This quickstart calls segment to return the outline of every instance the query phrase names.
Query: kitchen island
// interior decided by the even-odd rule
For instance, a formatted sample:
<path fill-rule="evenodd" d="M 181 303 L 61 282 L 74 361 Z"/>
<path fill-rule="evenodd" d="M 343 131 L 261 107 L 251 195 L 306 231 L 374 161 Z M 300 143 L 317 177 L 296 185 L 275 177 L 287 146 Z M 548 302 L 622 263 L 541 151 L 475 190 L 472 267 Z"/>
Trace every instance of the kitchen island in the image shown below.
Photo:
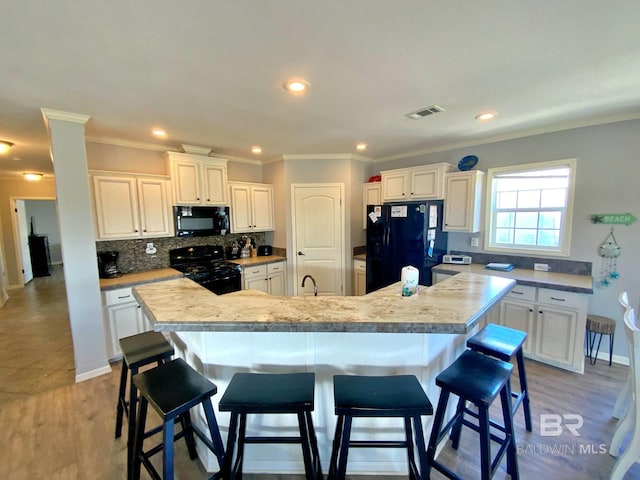
<path fill-rule="evenodd" d="M 434 379 L 464 350 L 465 339 L 483 324 L 485 316 L 515 284 L 514 280 L 477 274 L 460 274 L 431 287 L 422 287 L 418 295 L 400 297 L 400 285 L 396 284 L 361 297 L 277 297 L 250 290 L 217 296 L 186 278 L 134 287 L 134 294 L 155 330 L 168 332 L 178 355 L 186 359 L 193 367 L 216 383 L 220 396 L 235 372 L 279 372 L 312 371 L 316 373 L 316 387 L 314 420 L 323 467 L 327 469 L 335 425 L 332 380 L 334 374 L 386 375 L 397 374 L 413 374 L 418 377 L 432 402 L 437 403 L 439 392 Z M 261 445 L 246 450 L 245 472 L 294 473 L 303 471 L 299 446 Z M 406 452 L 394 449 L 355 449 L 349 456 L 349 472 L 353 474 L 371 474 L 400 475 L 406 472 Z M 296 434 L 296 419 L 279 416 L 262 416 L 248 419 L 247 432 L 268 432 L 287 435 Z M 354 436 L 376 437 L 378 432 L 398 431 L 399 438 L 403 433 L 402 422 L 397 419 L 363 419 L 354 424 Z M 216 413 L 224 437 L 228 427 L 228 414 Z M 202 448 L 201 455 L 207 469 L 215 470 L 215 462 Z M 430 431 L 432 416 L 425 419 L 426 432 Z"/>

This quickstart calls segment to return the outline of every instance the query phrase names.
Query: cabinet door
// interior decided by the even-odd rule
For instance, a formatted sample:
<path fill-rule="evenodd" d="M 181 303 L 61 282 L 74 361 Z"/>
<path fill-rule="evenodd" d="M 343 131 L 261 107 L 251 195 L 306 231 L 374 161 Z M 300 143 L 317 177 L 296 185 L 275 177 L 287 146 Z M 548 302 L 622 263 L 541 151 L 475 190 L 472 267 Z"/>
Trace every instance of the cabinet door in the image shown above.
<path fill-rule="evenodd" d="M 366 294 L 366 262 L 359 260 L 354 260 L 354 284 L 353 288 L 354 290 L 354 295 L 361 296 Z"/>
<path fill-rule="evenodd" d="M 183 159 L 177 160 L 173 159 L 171 163 L 171 172 L 174 194 L 174 203 L 177 205 L 197 205 L 203 202 L 202 197 L 203 193 L 200 189 L 201 182 L 200 177 L 200 163 Z"/>
<path fill-rule="evenodd" d="M 397 171 L 381 172 L 382 182 L 382 193 L 384 201 L 405 200 L 409 198 L 407 194 L 408 186 L 408 172 L 405 170 L 399 170 Z"/>
<path fill-rule="evenodd" d="M 574 352 L 577 333 L 578 314 L 576 310 L 568 309 L 563 309 L 546 306 L 539 306 L 537 313 L 537 334 L 535 348 L 536 357 L 553 362 L 571 366 L 574 362 Z"/>
<path fill-rule="evenodd" d="M 226 180 L 227 176 L 226 167 L 204 163 L 203 168 L 204 186 L 205 194 L 204 203 L 208 205 L 227 205 L 227 194 L 226 196 L 227 185 Z"/>
<path fill-rule="evenodd" d="M 140 236 L 140 224 L 138 216 L 138 203 L 136 181 L 134 177 L 115 177 L 93 176 L 96 213 L 97 239 L 130 238 L 136 238 Z"/>
<path fill-rule="evenodd" d="M 109 326 L 109 330 L 111 342 L 111 358 L 121 355 L 119 343 L 119 339 L 140 333 L 145 331 L 141 309 L 137 303 L 133 302 L 107 307 L 107 311 Z"/>
<path fill-rule="evenodd" d="M 528 336 L 523 346 L 523 353 L 530 356 L 534 351 L 533 345 L 536 341 L 534 334 L 535 307 L 533 303 L 515 301 L 508 299 L 504 299 L 500 304 L 500 322 L 503 326 L 527 332 Z"/>
<path fill-rule="evenodd" d="M 426 168 L 422 169 L 414 169 L 410 171 L 410 176 L 409 180 L 410 190 L 409 195 L 411 199 L 419 200 L 420 199 L 442 199 L 443 195 L 442 188 L 438 185 L 442 180 L 442 176 L 440 170 L 437 168 Z"/>
<path fill-rule="evenodd" d="M 274 226 L 273 187 L 270 185 L 253 185 L 251 188 L 251 206 L 253 223 L 252 225 L 253 231 L 265 231 L 274 230 Z"/>
<path fill-rule="evenodd" d="M 268 292 L 273 295 L 278 296 L 285 296 L 285 266 L 284 262 L 280 262 L 276 263 L 267 265 L 268 275 Z"/>
<path fill-rule="evenodd" d="M 366 229 L 367 227 L 367 205 L 378 205 L 382 203 L 381 188 L 381 182 L 374 182 L 372 183 L 367 183 L 363 184 L 363 228 Z"/>
<path fill-rule="evenodd" d="M 230 184 L 231 208 L 230 214 L 231 220 L 231 233 L 240 233 L 252 231 L 251 189 L 250 185 L 239 183 Z"/>
<path fill-rule="evenodd" d="M 480 229 L 480 218 L 481 204 L 482 184 L 484 176 L 484 172 L 475 171 L 471 172 L 460 172 L 446 175 L 445 182 L 444 224 L 443 231 L 462 232 L 478 232 Z"/>
<path fill-rule="evenodd" d="M 267 265 L 258 265 L 260 266 L 246 267 L 243 270 L 243 289 L 253 289 L 269 293 L 268 290 Z"/>
<path fill-rule="evenodd" d="M 170 197 L 169 190 L 169 182 L 161 179 L 139 178 L 137 182 L 140 216 L 142 230 L 141 237 L 153 237 L 172 236 L 174 231 Z"/>

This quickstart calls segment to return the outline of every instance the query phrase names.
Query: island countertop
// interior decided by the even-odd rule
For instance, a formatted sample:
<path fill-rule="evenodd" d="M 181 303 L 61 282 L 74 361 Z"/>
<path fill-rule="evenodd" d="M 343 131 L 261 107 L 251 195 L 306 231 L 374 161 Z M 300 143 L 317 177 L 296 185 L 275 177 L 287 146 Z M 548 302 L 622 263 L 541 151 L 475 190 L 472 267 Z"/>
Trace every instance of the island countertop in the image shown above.
<path fill-rule="evenodd" d="M 408 297 L 400 296 L 400 284 L 398 283 L 363 296 L 280 297 L 253 290 L 246 290 L 218 296 L 185 278 L 133 287 L 133 292 L 156 331 L 281 332 L 369 332 L 392 333 L 437 333 L 458 334 L 467 333 L 515 284 L 514 280 L 488 275 L 466 273 L 454 276 L 431 287 L 421 287 L 419 294 Z"/>

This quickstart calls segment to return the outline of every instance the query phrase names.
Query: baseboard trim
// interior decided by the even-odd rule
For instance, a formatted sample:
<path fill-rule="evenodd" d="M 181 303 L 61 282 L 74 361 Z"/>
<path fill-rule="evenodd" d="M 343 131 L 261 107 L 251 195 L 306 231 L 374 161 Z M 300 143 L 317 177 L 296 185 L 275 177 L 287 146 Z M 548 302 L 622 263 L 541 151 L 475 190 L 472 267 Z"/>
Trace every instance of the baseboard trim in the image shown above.
<path fill-rule="evenodd" d="M 96 369 L 80 374 L 76 374 L 75 383 L 79 383 L 88 380 L 102 375 L 111 373 L 112 369 L 108 363 L 106 366 Z"/>
<path fill-rule="evenodd" d="M 630 365 L 629 358 L 624 356 L 620 355 L 613 354 L 612 359 L 612 363 L 628 366 Z M 598 352 L 597 359 L 602 361 L 609 362 L 609 352 Z M 587 362 L 590 360 L 586 357 L 585 360 Z"/>

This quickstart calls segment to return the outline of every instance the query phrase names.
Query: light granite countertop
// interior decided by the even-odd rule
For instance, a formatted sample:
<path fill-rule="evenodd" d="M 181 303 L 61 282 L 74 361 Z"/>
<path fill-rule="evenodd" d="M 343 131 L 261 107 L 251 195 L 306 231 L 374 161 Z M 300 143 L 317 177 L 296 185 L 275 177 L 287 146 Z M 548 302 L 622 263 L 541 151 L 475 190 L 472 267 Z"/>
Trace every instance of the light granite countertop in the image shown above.
<path fill-rule="evenodd" d="M 229 262 L 245 267 L 267 264 L 283 261 L 286 261 L 286 257 L 279 256 L 273 255 L 268 256 L 261 256 L 253 257 L 242 259 L 226 260 Z"/>
<path fill-rule="evenodd" d="M 441 264 L 433 267 L 432 271 L 446 274 L 471 273 L 496 276 L 514 279 L 518 284 L 551 289 L 580 293 L 593 294 L 593 277 L 586 275 L 582 275 L 553 272 L 544 272 L 525 269 L 514 269 L 508 272 L 503 272 L 486 269 L 484 265 L 478 264 L 465 265 L 451 264 Z"/>
<path fill-rule="evenodd" d="M 183 277 L 183 273 L 171 268 L 163 268 L 128 274 L 125 274 L 119 277 L 106 279 L 100 279 L 100 287 L 102 291 L 128 287 L 141 284 L 157 282 L 174 279 L 181 278 Z"/>
<path fill-rule="evenodd" d="M 187 279 L 177 279 L 159 283 L 135 286 L 133 293 L 157 331 L 290 332 L 371 332 L 394 333 L 441 333 L 456 334 L 467 333 L 515 284 L 514 280 L 472 273 L 455 276 L 431 287 L 421 287 L 419 294 L 408 297 L 400 297 L 400 282 L 363 296 L 278 297 L 251 289 L 218 296 Z"/>

